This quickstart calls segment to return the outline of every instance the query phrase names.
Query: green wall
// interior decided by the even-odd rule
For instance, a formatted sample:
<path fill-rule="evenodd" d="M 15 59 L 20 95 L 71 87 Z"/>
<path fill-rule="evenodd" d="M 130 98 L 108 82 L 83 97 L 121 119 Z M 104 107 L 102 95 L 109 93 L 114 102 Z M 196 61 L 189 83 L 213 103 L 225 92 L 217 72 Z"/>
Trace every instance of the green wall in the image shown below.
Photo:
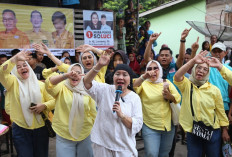
<path fill-rule="evenodd" d="M 200 21 L 205 22 L 206 5 L 206 1 L 204 0 L 188 0 L 186 1 L 151 14 L 146 16 L 145 17 L 151 22 L 151 26 L 150 29 L 157 33 L 162 32 L 162 33 L 158 39 L 157 38 L 158 45 L 155 49 L 156 53 L 158 53 L 162 44 L 167 44 L 173 51 L 173 56 L 175 59 L 175 55 L 179 53 L 180 38 L 181 36 L 182 31 L 186 28 L 190 29 L 190 25 L 185 21 Z M 199 35 L 199 46 L 198 53 L 200 49 L 201 51 L 201 46 L 203 41 L 205 40 L 205 36 L 192 29 L 186 39 L 186 48 L 191 48 L 191 46 L 196 40 Z"/>

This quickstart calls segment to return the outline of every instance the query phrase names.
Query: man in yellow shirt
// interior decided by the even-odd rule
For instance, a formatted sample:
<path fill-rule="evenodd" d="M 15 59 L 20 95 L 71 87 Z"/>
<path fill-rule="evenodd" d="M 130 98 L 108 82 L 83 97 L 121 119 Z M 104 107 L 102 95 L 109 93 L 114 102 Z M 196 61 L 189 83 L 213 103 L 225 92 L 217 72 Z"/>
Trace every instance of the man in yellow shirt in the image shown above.
<path fill-rule="evenodd" d="M 52 32 L 52 37 L 54 41 L 55 47 L 58 48 L 70 49 L 74 49 L 74 39 L 73 34 L 68 31 L 65 29 L 66 23 L 66 17 L 62 12 L 56 11 L 52 16 L 52 21 L 54 26 L 56 30 L 55 32 Z"/>
<path fill-rule="evenodd" d="M 27 35 L 30 41 L 30 45 L 37 43 L 38 44 L 43 43 L 50 48 L 54 47 L 54 45 L 52 37 L 50 33 L 41 29 L 41 25 L 43 21 L 42 16 L 42 15 L 39 11 L 35 10 L 31 12 L 31 20 L 30 20 L 33 26 L 33 29 L 26 32 Z"/>
<path fill-rule="evenodd" d="M 29 48 L 29 40 L 26 34 L 23 32 L 17 29 L 16 25 L 17 21 L 16 16 L 13 10 L 5 9 L 2 13 L 2 17 L 3 25 L 5 26 L 6 30 L 0 32 L 0 48 L 7 48 L 11 49 L 16 48 Z"/>

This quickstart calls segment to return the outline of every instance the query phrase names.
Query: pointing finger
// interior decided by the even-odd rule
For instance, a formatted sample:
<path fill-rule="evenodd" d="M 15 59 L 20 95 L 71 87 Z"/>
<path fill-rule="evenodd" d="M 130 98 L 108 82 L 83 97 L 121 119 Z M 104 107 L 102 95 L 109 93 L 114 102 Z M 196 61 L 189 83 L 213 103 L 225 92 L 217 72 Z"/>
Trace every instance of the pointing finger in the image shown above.
<path fill-rule="evenodd" d="M 196 43 L 197 42 L 198 44 L 199 40 L 199 37 L 198 35 Z"/>

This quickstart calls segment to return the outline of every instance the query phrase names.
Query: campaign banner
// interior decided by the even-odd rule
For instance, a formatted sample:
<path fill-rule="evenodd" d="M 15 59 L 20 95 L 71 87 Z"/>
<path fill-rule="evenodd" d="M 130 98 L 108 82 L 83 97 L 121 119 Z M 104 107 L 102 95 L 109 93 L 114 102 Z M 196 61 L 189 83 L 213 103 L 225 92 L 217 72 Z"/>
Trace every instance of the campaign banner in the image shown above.
<path fill-rule="evenodd" d="M 27 49 L 33 51 L 32 44 L 45 44 L 54 55 L 60 56 L 63 51 L 69 51 L 71 56 L 75 56 L 74 31 L 74 13 L 73 9 L 60 8 L 56 8 L 36 6 L 30 6 L 11 4 L 0 3 L 0 54 L 6 54 L 9 56 L 11 55 L 10 51 L 13 49 Z"/>
<path fill-rule="evenodd" d="M 101 11 L 87 10 L 83 10 L 84 32 L 84 43 L 102 49 L 106 49 L 110 47 L 114 47 L 113 26 L 113 12 Z"/>
<path fill-rule="evenodd" d="M 65 51 L 69 53 L 71 57 L 72 56 L 75 56 L 75 50 L 73 49 L 50 49 L 51 52 L 56 56 L 62 56 L 62 53 Z M 11 56 L 11 53 L 12 49 L 0 49 L 0 54 L 4 54 L 8 56 Z M 28 51 L 35 52 L 35 49 L 27 49 Z M 18 50 L 22 50 L 24 49 L 20 49 Z"/>

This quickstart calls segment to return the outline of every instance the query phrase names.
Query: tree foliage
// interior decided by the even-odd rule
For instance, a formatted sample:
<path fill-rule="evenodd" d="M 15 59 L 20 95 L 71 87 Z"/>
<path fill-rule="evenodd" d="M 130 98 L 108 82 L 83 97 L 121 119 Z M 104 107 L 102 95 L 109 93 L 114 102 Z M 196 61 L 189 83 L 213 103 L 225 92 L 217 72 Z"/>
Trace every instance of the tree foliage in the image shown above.
<path fill-rule="evenodd" d="M 113 10 L 115 12 L 117 17 L 119 18 L 120 17 L 124 17 L 124 11 L 127 7 L 127 1 L 129 0 L 105 0 L 104 2 L 104 6 L 102 7 Z M 140 9 L 140 13 L 141 13 L 154 8 L 159 6 L 167 2 L 172 1 L 170 0 L 140 0 L 139 2 L 142 7 L 142 9 Z M 134 8 L 136 8 L 137 4 L 136 5 L 137 1 L 138 0 L 133 0 L 134 4 Z"/>

